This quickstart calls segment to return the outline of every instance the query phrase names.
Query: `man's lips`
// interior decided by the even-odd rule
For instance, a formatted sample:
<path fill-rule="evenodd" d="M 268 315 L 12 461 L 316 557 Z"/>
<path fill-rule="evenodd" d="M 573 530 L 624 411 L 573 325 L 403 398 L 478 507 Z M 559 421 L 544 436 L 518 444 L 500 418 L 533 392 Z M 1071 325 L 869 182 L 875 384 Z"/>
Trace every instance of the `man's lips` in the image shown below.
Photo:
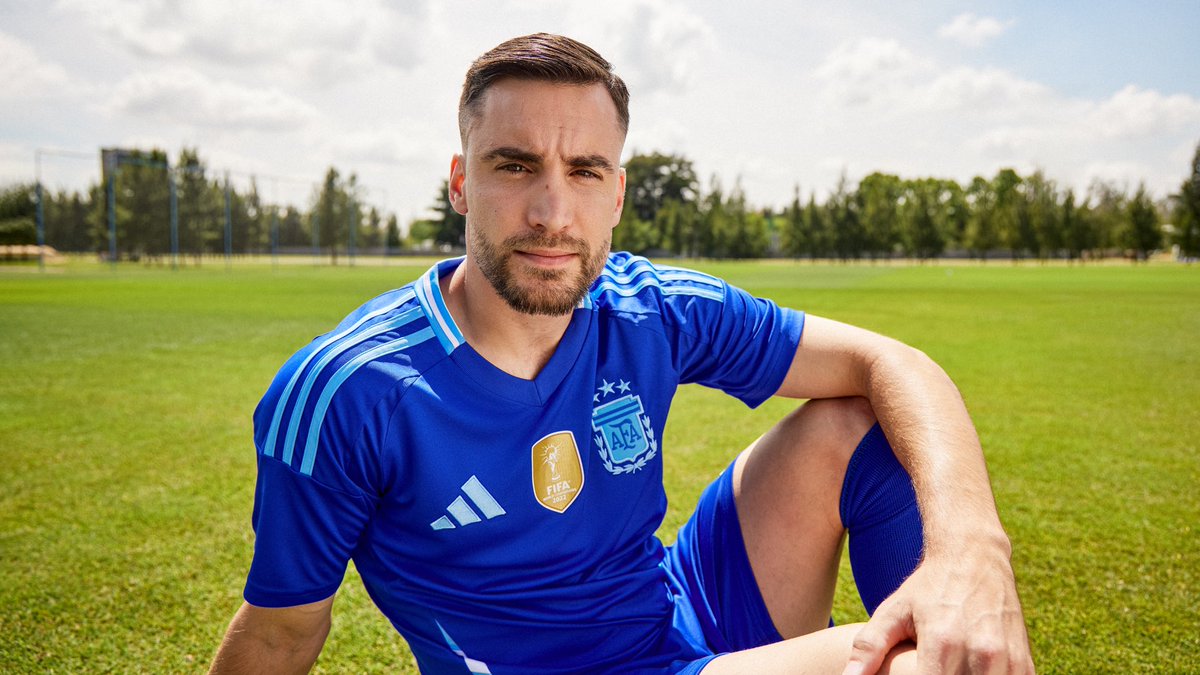
<path fill-rule="evenodd" d="M 529 249 L 527 250 L 517 250 L 513 252 L 528 262 L 536 264 L 545 264 L 552 265 L 564 263 L 578 256 L 576 252 L 544 249 Z"/>

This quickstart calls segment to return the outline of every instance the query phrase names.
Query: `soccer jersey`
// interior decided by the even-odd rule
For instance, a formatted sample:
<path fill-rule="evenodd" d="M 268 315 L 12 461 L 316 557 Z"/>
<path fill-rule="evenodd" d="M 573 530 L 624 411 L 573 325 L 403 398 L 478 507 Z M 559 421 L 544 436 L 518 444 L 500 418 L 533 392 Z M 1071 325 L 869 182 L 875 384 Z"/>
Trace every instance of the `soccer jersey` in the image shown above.
<path fill-rule="evenodd" d="M 340 585 L 348 559 L 353 559 L 370 596 L 407 641 L 424 673 L 486 673 L 661 672 L 709 653 L 673 628 L 674 600 L 667 583 L 662 545 L 654 535 L 667 509 L 662 481 L 663 429 L 677 385 L 694 382 L 716 387 L 755 407 L 778 390 L 799 341 L 804 317 L 699 272 L 656 266 L 641 257 L 615 253 L 574 314 L 553 356 L 533 380 L 518 379 L 494 367 L 465 342 L 443 300 L 437 279 L 454 271 L 461 259 L 440 262 L 414 283 L 371 300 L 292 357 L 279 372 L 255 412 L 255 441 L 259 455 L 254 515 L 255 552 L 244 595 L 250 604 L 268 607 L 292 606 L 328 598 Z"/>

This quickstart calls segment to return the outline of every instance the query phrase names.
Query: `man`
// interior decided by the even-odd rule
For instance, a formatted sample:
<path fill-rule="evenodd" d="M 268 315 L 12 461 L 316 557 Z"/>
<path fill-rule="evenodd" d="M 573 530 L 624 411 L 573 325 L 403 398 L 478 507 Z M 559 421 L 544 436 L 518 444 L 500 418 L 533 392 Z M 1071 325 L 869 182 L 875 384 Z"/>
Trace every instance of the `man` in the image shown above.
<path fill-rule="evenodd" d="M 953 384 L 924 354 L 867 331 L 775 306 L 701 273 L 665 268 L 608 248 L 623 205 L 625 176 L 619 164 L 628 123 L 628 91 L 601 56 L 573 39 L 541 34 L 504 42 L 471 65 L 460 104 L 462 151 L 450 164 L 449 199 L 467 219 L 467 256 L 437 264 L 418 281 L 372 300 L 290 359 L 254 414 L 260 467 L 254 517 L 257 539 L 245 597 L 213 664 L 221 672 L 304 672 L 314 663 L 329 629 L 333 596 L 352 557 L 371 596 L 408 642 L 424 673 L 707 673 L 1032 672 L 1027 640 L 1009 561 L 1010 547 L 996 514 L 976 434 Z M 708 488 L 675 545 L 665 551 L 654 535 L 665 510 L 661 436 L 672 394 L 685 381 L 717 387 L 753 406 L 774 395 L 811 399 L 754 443 Z M 855 577 L 873 619 L 865 625 L 827 628 L 842 539 L 848 529 Z"/>

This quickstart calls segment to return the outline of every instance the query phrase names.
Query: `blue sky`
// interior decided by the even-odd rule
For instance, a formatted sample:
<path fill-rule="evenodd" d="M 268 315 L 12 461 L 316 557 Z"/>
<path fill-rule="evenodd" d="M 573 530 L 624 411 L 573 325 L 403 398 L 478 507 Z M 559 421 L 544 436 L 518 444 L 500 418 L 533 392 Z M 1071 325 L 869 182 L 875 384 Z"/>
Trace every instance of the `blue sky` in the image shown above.
<path fill-rule="evenodd" d="M 706 184 L 714 176 L 728 187 L 739 180 L 752 204 L 782 206 L 798 186 L 822 199 L 844 174 L 852 182 L 877 169 L 909 177 L 940 176 L 965 181 L 1010 165 L 1025 174 L 1039 168 L 1060 185 L 1081 191 L 1098 178 L 1134 189 L 1142 181 L 1159 197 L 1178 188 L 1200 136 L 1200 2 L 768 2 L 611 0 L 605 3 L 552 3 L 529 0 L 414 2 L 296 0 L 288 3 L 104 0 L 0 1 L 0 183 L 32 179 L 36 148 L 59 148 L 94 153 L 101 146 L 163 147 L 174 157 L 182 145 L 197 146 L 214 171 L 232 170 L 236 182 L 255 174 L 267 198 L 303 204 L 328 165 L 356 173 L 372 201 L 408 220 L 429 206 L 458 144 L 453 114 L 463 73 L 474 57 L 507 37 L 542 30 L 568 34 L 591 44 L 614 63 L 633 90 L 632 125 L 626 150 L 679 152 L 692 159 Z M 45 156 L 42 178 L 52 186 L 81 186 L 95 177 L 98 161 Z"/>

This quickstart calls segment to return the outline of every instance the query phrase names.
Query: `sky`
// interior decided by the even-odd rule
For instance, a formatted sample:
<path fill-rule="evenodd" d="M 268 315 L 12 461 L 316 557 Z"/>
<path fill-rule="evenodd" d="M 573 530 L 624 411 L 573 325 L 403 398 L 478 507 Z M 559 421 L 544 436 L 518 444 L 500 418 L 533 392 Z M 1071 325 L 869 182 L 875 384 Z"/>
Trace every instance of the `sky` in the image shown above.
<path fill-rule="evenodd" d="M 426 214 L 459 146 L 455 112 L 463 75 L 474 58 L 509 37 L 542 31 L 566 34 L 595 47 L 630 85 L 632 121 L 624 155 L 658 150 L 691 158 L 704 186 L 741 184 L 751 205 L 782 207 L 797 189 L 822 201 L 844 175 L 852 184 L 873 171 L 965 181 L 1011 166 L 1023 175 L 1040 169 L 1060 186 L 1082 192 L 1096 179 L 1134 190 L 1142 182 L 1158 198 L 1175 191 L 1188 173 L 1200 128 L 1200 1 L 958 2 L 647 0 L 588 2 L 386 0 L 258 2 L 226 0 L 0 0 L 0 185 L 33 180 L 39 157 L 41 180 L 50 188 L 80 188 L 98 179 L 100 147 L 163 148 L 174 161 L 182 147 L 196 147 L 212 172 L 246 186 L 252 174 L 266 200 L 304 206 L 328 167 L 357 175 L 367 200 L 406 221 Z"/>

